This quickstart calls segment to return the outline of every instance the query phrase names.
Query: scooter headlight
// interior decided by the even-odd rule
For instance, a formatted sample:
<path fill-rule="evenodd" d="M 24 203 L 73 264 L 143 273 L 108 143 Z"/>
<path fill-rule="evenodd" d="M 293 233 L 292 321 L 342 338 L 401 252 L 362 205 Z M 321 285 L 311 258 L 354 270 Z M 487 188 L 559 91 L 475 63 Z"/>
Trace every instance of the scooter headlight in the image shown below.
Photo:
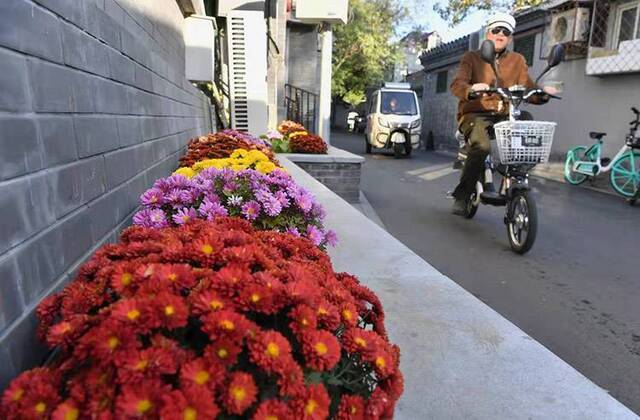
<path fill-rule="evenodd" d="M 379 117 L 378 120 L 379 125 L 386 128 L 390 128 L 390 125 L 381 117 Z"/>
<path fill-rule="evenodd" d="M 421 123 L 421 120 L 419 119 L 416 120 L 411 123 L 411 124 L 410 128 L 413 129 L 420 127 Z"/>

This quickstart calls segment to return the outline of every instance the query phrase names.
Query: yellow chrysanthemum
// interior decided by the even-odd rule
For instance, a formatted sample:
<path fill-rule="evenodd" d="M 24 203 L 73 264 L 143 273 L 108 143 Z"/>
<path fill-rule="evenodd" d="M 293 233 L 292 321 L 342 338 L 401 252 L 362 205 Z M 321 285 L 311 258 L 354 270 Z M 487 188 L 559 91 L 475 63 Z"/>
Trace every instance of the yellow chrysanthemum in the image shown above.
<path fill-rule="evenodd" d="M 251 150 L 248 154 L 248 158 L 255 162 L 262 162 L 269 161 L 269 158 L 262 152 L 258 150 Z"/>
<path fill-rule="evenodd" d="M 241 171 L 247 169 L 247 167 L 246 165 L 236 164 L 234 165 L 232 165 L 231 168 L 234 171 Z"/>
<path fill-rule="evenodd" d="M 182 168 L 180 168 L 173 173 L 177 175 L 182 175 L 188 178 L 191 178 L 197 174 L 192 168 L 184 167 Z"/>
<path fill-rule="evenodd" d="M 277 167 L 275 164 L 269 161 L 265 161 L 267 162 L 258 162 L 256 165 L 256 170 L 264 174 L 267 174 L 275 170 Z"/>
<path fill-rule="evenodd" d="M 290 134 L 289 137 L 291 139 L 300 136 L 304 135 L 308 135 L 309 134 L 305 131 L 298 131 L 300 132 L 295 132 Z"/>
<path fill-rule="evenodd" d="M 243 158 L 247 156 L 248 152 L 247 150 L 243 149 L 235 149 L 230 156 L 232 159 Z"/>

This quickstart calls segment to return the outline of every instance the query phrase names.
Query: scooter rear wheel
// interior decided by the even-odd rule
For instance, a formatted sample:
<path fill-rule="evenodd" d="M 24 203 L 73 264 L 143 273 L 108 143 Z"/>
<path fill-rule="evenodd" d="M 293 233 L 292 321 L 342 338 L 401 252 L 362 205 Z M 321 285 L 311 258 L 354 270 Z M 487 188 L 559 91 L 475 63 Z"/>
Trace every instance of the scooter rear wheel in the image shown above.
<path fill-rule="evenodd" d="M 477 198 L 477 193 L 475 192 L 473 193 L 472 193 L 467 202 L 467 204 L 465 208 L 463 216 L 467 219 L 471 219 L 476 215 L 479 205 L 475 203 Z"/>
<path fill-rule="evenodd" d="M 519 254 L 524 254 L 532 248 L 536 238 L 538 221 L 535 201 L 529 191 L 525 190 L 521 190 L 514 193 L 507 205 L 507 227 L 508 239 L 512 250 Z"/>

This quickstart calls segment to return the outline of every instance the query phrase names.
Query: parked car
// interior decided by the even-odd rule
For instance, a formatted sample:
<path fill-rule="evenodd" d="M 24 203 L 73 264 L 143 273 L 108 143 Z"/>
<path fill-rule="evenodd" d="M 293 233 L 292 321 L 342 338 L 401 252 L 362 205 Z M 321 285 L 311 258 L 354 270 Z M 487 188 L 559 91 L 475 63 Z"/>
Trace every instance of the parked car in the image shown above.
<path fill-rule="evenodd" d="M 369 104 L 365 134 L 365 153 L 371 153 L 374 149 L 381 150 L 393 150 L 395 157 L 410 156 L 413 149 L 418 147 L 422 127 L 421 123 L 422 119 L 417 94 L 411 90 L 409 84 L 401 83 L 385 83 L 384 87 L 375 91 L 369 99 Z"/>

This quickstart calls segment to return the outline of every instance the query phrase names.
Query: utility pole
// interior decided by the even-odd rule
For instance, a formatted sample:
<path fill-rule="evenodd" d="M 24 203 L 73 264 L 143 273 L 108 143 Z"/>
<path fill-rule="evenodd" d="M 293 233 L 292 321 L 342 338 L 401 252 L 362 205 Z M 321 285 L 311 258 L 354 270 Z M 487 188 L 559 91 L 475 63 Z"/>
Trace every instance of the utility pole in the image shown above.
<path fill-rule="evenodd" d="M 330 24 L 326 23 L 320 27 L 321 45 L 321 66 L 320 89 L 320 107 L 318 127 L 318 134 L 325 140 L 327 144 L 330 144 L 330 139 L 331 129 L 330 125 L 331 111 L 331 96 L 332 74 L 332 59 L 333 37 L 332 29 Z"/>

